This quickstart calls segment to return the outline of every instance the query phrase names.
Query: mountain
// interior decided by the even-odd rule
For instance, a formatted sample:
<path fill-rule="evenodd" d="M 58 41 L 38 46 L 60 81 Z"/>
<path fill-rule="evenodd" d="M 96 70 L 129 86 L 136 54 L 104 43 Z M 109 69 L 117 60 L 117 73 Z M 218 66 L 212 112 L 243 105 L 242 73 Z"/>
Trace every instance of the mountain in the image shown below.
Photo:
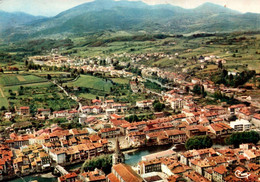
<path fill-rule="evenodd" d="M 33 22 L 45 18 L 41 16 L 35 16 L 20 12 L 8 13 L 10 12 L 0 11 L 0 31 L 4 31 L 3 30 L 12 28 Z"/>
<path fill-rule="evenodd" d="M 239 12 L 217 5 L 210 3 L 206 3 L 194 9 L 186 9 L 168 4 L 164 5 L 149 5 L 139 1 L 124 1 L 102 0 L 98 0 L 86 3 L 70 9 L 61 13 L 54 17 L 39 20 L 29 24 L 27 23 L 17 29 L 18 28 L 10 28 L 2 32 L 2 36 L 6 37 L 10 40 L 13 40 L 29 38 L 54 36 L 63 35 L 77 34 L 107 30 L 116 30 L 136 31 L 143 30 L 147 32 L 187 33 L 196 32 L 221 32 L 247 30 L 255 30 L 260 28 L 260 15 L 252 13 L 243 14 Z"/>

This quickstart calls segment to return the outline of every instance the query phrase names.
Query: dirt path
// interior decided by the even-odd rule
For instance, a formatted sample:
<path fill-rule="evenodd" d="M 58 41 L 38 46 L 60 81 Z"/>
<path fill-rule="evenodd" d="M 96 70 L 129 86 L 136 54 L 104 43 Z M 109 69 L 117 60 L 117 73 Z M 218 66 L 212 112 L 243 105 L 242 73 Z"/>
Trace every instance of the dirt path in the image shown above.
<path fill-rule="evenodd" d="M 2 88 L 0 88 L 0 94 L 1 94 L 4 99 L 5 97 L 5 96 L 2 90 Z"/>

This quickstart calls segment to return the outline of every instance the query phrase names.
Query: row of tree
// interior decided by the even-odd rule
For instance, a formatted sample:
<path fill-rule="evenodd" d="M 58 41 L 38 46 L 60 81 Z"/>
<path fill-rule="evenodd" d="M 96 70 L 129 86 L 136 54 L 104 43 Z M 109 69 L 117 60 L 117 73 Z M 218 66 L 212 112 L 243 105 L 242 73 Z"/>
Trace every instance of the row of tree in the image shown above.
<path fill-rule="evenodd" d="M 229 74 L 228 75 L 228 71 L 224 69 L 222 71 L 212 76 L 212 81 L 217 84 L 223 84 L 227 86 L 236 87 L 243 85 L 248 82 L 251 78 L 255 76 L 256 73 L 255 70 L 247 70 L 240 73 L 235 74 L 237 75 Z"/>
<path fill-rule="evenodd" d="M 85 169 L 85 171 L 92 171 L 96 168 L 101 169 L 107 174 L 109 174 L 111 172 L 112 162 L 112 156 L 110 155 L 101 155 L 101 156 L 93 158 L 89 160 L 89 159 L 84 162 L 82 166 L 81 171 L 82 173 Z"/>
<path fill-rule="evenodd" d="M 185 147 L 187 150 L 198 149 L 210 148 L 213 144 L 213 142 L 211 138 L 208 136 L 205 135 L 201 136 L 195 136 L 188 139 L 185 144 Z"/>
<path fill-rule="evenodd" d="M 247 131 L 243 132 L 239 132 L 233 133 L 230 137 L 226 138 L 225 143 L 230 145 L 234 145 L 235 148 L 239 147 L 240 144 L 247 143 L 252 143 L 257 144 L 260 139 L 260 136 L 258 132 L 254 131 Z"/>

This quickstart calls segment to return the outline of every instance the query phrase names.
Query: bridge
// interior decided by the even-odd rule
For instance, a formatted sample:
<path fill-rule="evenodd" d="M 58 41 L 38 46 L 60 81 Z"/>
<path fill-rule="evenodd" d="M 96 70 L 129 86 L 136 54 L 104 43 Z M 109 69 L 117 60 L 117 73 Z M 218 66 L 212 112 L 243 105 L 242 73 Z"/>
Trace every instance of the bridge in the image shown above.
<path fill-rule="evenodd" d="M 68 174 L 68 171 L 65 170 L 64 167 L 60 166 L 61 165 L 56 165 L 54 168 L 54 173 L 60 173 L 62 176 Z"/>

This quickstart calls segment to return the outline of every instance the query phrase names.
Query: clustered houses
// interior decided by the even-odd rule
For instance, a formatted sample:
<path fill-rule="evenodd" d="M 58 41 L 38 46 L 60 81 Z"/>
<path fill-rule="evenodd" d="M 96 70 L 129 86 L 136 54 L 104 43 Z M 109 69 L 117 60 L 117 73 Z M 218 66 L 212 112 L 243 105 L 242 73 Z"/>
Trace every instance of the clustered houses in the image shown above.
<path fill-rule="evenodd" d="M 108 100 L 102 101 L 97 99 L 93 99 L 95 100 L 92 100 L 91 105 L 84 106 L 83 105 L 81 109 L 82 113 L 89 114 L 95 114 L 106 113 L 108 116 L 113 113 L 121 113 L 125 112 L 128 108 L 128 105 L 123 103 L 117 103 L 113 101 L 115 100 Z M 45 120 L 49 118 L 71 118 L 75 117 L 79 115 L 79 111 L 75 109 L 55 111 L 51 113 L 50 109 L 39 108 L 38 110 L 37 108 L 36 118 L 40 120 Z M 27 116 L 27 117 L 31 115 L 30 111 L 30 107 L 26 106 L 21 106 L 23 107 L 16 108 L 16 113 L 17 115 L 22 116 Z M 8 112 L 6 113 L 5 114 L 5 119 L 10 119 L 16 114 L 11 113 L 12 112 Z"/>
<path fill-rule="evenodd" d="M 260 156 L 259 147 L 252 144 L 241 144 L 240 148 L 234 149 L 227 148 L 215 149 L 212 148 L 196 150 L 191 150 L 177 154 L 172 152 L 170 156 L 161 156 L 161 152 L 153 154 L 152 158 L 148 157 L 139 162 L 137 168 L 135 168 L 136 175 L 142 177 L 160 175 L 162 172 L 164 175 L 161 180 L 165 180 L 171 182 L 176 181 L 177 179 L 181 180 L 183 178 L 188 181 L 197 181 L 208 182 L 212 181 L 216 182 L 241 181 L 241 179 L 249 181 L 259 181 L 260 169 Z M 247 178 L 242 178 L 246 173 Z M 109 175 L 108 178 L 112 178 Z"/>
<path fill-rule="evenodd" d="M 49 67 L 55 66 L 59 68 L 63 67 L 67 67 L 73 69 L 83 70 L 85 72 L 93 72 L 91 73 L 99 72 L 108 73 L 113 77 L 122 77 L 120 76 L 127 77 L 131 77 L 133 74 L 124 70 L 116 70 L 113 66 L 112 62 L 117 60 L 116 59 L 112 61 L 108 58 L 105 60 L 99 57 L 84 59 L 77 60 L 71 59 L 67 57 L 58 55 L 54 55 L 50 56 L 34 56 L 29 58 L 29 61 L 35 63 L 33 64 L 51 66 Z M 100 62 L 102 62 L 106 64 L 106 66 L 101 65 L 96 62 L 102 63 Z"/>
<path fill-rule="evenodd" d="M 73 163 L 82 162 L 88 159 L 104 154 L 108 152 L 108 142 L 106 139 L 102 139 L 97 135 L 90 135 L 87 129 L 81 129 L 83 130 L 76 129 L 64 130 L 59 127 L 55 126 L 53 127 L 44 129 L 36 131 L 32 134 L 16 135 L 18 134 L 12 133 L 10 135 L 10 139 L 3 141 L 7 145 L 1 144 L 0 147 L 0 168 L 1 172 L 0 179 L 7 179 L 8 176 L 16 175 L 20 176 L 27 175 L 31 173 L 41 172 L 45 171 L 50 170 L 54 163 L 62 165 L 65 165 Z"/>
<path fill-rule="evenodd" d="M 89 128 L 77 129 L 62 129 L 56 125 L 36 131 L 34 129 L 14 130 L 10 129 L 11 133 L 9 137 L 5 138 L 0 145 L 0 180 L 12 175 L 26 175 L 37 172 L 43 172 L 50 169 L 54 164 L 65 165 L 84 161 L 108 152 L 108 141 L 112 138 L 123 136 L 131 147 L 138 147 L 169 144 L 169 143 L 182 144 L 189 138 L 194 136 L 207 135 L 214 139 L 224 139 L 235 131 L 247 131 L 260 125 L 260 115 L 256 112 L 254 107 L 242 104 L 227 106 L 206 105 L 204 106 L 196 104 L 197 98 L 190 92 L 196 84 L 213 94 L 217 90 L 227 95 L 233 96 L 237 93 L 246 91 L 242 89 L 232 89 L 221 85 L 217 86 L 209 80 L 202 80 L 182 74 L 162 70 L 156 67 L 147 67 L 142 64 L 139 68 L 143 77 L 134 75 L 129 83 L 133 93 L 148 93 L 154 96 L 145 100 L 136 101 L 135 108 L 153 110 L 153 103 L 155 99 L 165 104 L 166 108 L 180 114 L 154 113 L 154 119 L 129 123 L 125 119 L 124 114 L 131 104 L 117 103 L 113 100 L 105 100 L 93 99 L 89 105 L 85 105 L 78 109 L 65 110 L 52 112 L 48 109 L 39 108 L 35 116 L 38 120 L 45 120 L 49 118 L 65 118 L 70 119 L 80 116 L 79 123 Z M 205 182 L 212 181 L 239 181 L 237 174 L 250 173 L 249 181 L 257 181 L 260 169 L 260 158 L 259 147 L 251 144 L 243 144 L 237 149 L 212 149 L 214 148 L 187 151 L 176 154 L 173 150 L 169 150 L 144 157 L 143 161 L 139 162 L 135 172 L 130 166 L 120 163 L 113 166 L 110 174 L 106 176 L 102 171 L 97 169 L 79 174 L 73 172 L 60 177 L 59 181 L 63 182 L 80 181 L 108 181 L 112 182 L 125 181 L 176 181 L 180 180 Z M 29 58 L 35 63 L 48 66 L 67 67 L 75 69 L 81 69 L 86 72 L 97 72 L 108 73 L 113 77 L 129 77 L 133 75 L 123 70 L 115 70 L 111 63 L 121 56 L 130 58 L 133 63 L 145 60 L 167 57 L 171 59 L 179 54 L 169 55 L 162 53 L 152 53 L 134 56 L 128 54 L 116 55 L 112 58 L 103 59 L 99 57 L 77 61 L 62 56 L 36 57 Z M 156 94 L 144 87 L 143 81 L 149 78 L 153 79 L 155 77 L 172 81 L 179 87 L 165 86 L 169 91 Z M 30 115 L 30 106 L 15 107 L 16 115 L 26 118 Z M 205 62 L 211 60 L 224 62 L 213 56 L 207 57 L 202 56 L 198 61 Z M 9 112 L 4 114 L 6 119 L 11 119 L 15 114 Z M 228 118 L 236 116 L 237 120 L 229 123 Z M 12 128 L 21 128 L 19 123 L 14 123 Z M 29 127 L 30 122 L 24 124 Z"/>
<path fill-rule="evenodd" d="M 96 168 L 94 171 L 83 172 L 83 173 L 78 174 L 74 172 L 70 173 L 67 174 L 58 178 L 58 182 L 90 182 L 106 182 L 106 177 L 104 172 L 103 171 Z"/>

